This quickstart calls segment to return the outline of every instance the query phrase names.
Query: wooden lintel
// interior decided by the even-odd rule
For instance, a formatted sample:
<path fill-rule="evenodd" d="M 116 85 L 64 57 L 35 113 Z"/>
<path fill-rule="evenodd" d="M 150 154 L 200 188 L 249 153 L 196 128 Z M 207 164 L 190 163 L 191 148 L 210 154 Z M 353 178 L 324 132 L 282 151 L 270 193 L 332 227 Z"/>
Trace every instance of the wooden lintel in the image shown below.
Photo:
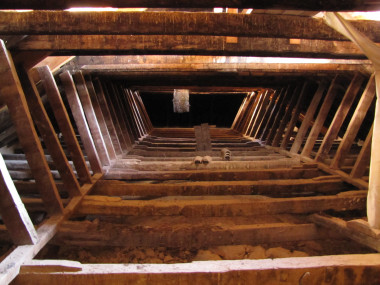
<path fill-rule="evenodd" d="M 338 40 L 347 40 L 344 36 L 325 24 L 322 19 L 306 17 L 283 15 L 261 14 L 200 13 L 164 12 L 122 12 L 118 11 L 112 12 L 84 12 L 73 13 L 66 11 L 32 11 L 27 13 L 7 12 L 0 12 L 0 34 L 8 35 L 15 34 L 29 35 L 42 34 L 144 34 L 157 35 L 161 34 L 174 35 L 221 35 L 226 36 L 273 37 Z M 354 26 L 360 31 L 364 32 L 368 37 L 376 42 L 380 40 L 378 33 L 379 25 L 376 21 L 352 21 Z M 107 25 L 99 25 L 99 23 L 107 23 Z M 288 29 L 283 27 L 293 27 Z"/>
<path fill-rule="evenodd" d="M 17 131 L 20 143 L 23 148 L 35 180 L 41 185 L 40 192 L 43 200 L 49 213 L 53 214 L 63 212 L 63 207 L 55 183 L 44 155 L 42 147 L 33 124 L 29 110 L 26 102 L 25 95 L 18 77 L 13 61 L 4 45 L 3 41 L 0 41 L 1 50 L 0 53 L 0 91 L 1 101 L 7 105 L 13 122 Z"/>

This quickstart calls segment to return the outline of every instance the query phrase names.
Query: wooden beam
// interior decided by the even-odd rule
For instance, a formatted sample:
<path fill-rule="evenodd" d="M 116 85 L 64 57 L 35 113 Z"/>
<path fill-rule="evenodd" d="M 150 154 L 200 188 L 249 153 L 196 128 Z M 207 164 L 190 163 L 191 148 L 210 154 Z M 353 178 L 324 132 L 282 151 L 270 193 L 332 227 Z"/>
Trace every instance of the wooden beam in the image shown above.
<path fill-rule="evenodd" d="M 349 86 L 346 91 L 344 96 L 337 110 L 325 136 L 315 158 L 316 160 L 321 161 L 327 157 L 330 150 L 332 146 L 334 141 L 337 137 L 341 127 L 359 91 L 364 80 L 363 76 L 359 74 L 355 74 Z"/>
<path fill-rule="evenodd" d="M 97 98 L 99 102 L 100 107 L 106 123 L 107 128 L 111 138 L 116 155 L 121 155 L 122 151 L 118 136 L 117 135 L 115 128 L 106 99 L 104 93 L 103 88 L 99 80 L 100 79 L 95 78 L 93 82 Z"/>
<path fill-rule="evenodd" d="M 337 82 L 337 77 L 336 75 L 331 83 L 322 105 L 318 113 L 317 117 L 309 134 L 306 142 L 302 150 L 301 155 L 308 157 L 312 151 L 315 143 L 323 127 L 324 122 L 328 114 L 336 96 L 338 87 Z"/>
<path fill-rule="evenodd" d="M 299 150 L 302 144 L 308 130 L 310 126 L 310 124 L 313 118 L 325 90 L 327 86 L 327 82 L 325 81 L 321 81 L 323 82 L 320 82 L 317 90 L 313 97 L 313 98 L 307 110 L 306 114 L 302 123 L 298 131 L 295 139 L 293 143 L 292 144 L 290 152 L 294 153 L 298 153 Z"/>
<path fill-rule="evenodd" d="M 116 155 L 114 147 L 111 139 L 110 134 L 108 129 L 102 112 L 102 108 L 99 103 L 94 87 L 93 82 L 90 80 L 86 80 L 86 84 L 92 104 L 101 132 L 110 160 L 114 160 L 116 159 Z"/>
<path fill-rule="evenodd" d="M 319 256 L 311 257 L 285 258 L 258 260 L 243 260 L 205 261 L 177 264 L 147 264 L 143 265 L 129 264 L 82 264 L 78 269 L 68 266 L 46 272 L 42 269 L 48 265 L 52 266 L 52 262 L 44 261 L 24 264 L 30 268 L 25 273 L 21 272 L 15 281 L 13 285 L 38 285 L 75 284 L 96 282 L 103 284 L 121 283 L 126 284 L 144 284 L 161 283 L 192 284 L 196 283 L 209 284 L 215 283 L 226 284 L 239 280 L 243 283 L 259 284 L 264 281 L 269 284 L 279 284 L 285 282 L 292 284 L 321 284 L 321 280 L 326 280 L 325 283 L 335 282 L 339 284 L 346 284 L 350 282 L 354 284 L 376 284 L 380 275 L 379 265 L 380 254 L 356 254 L 352 255 Z M 53 261 L 59 266 L 61 262 Z"/>
<path fill-rule="evenodd" d="M 60 74 L 60 77 L 65 90 L 66 96 L 70 105 L 71 111 L 75 120 L 81 139 L 82 139 L 85 150 L 90 162 L 91 168 L 94 173 L 102 173 L 102 167 L 91 136 L 90 131 L 87 124 L 80 100 L 71 75 L 68 71 Z"/>
<path fill-rule="evenodd" d="M 44 66 L 36 68 L 40 77 L 50 104 L 54 112 L 55 117 L 60 130 L 63 134 L 63 138 L 66 144 L 72 160 L 75 166 L 79 180 L 83 183 L 87 183 L 91 182 L 91 176 L 88 169 L 84 156 L 80 147 L 75 133 L 65 106 L 53 76 L 48 66 Z"/>
<path fill-rule="evenodd" d="M 85 115 L 88 126 L 90 130 L 92 139 L 95 146 L 97 154 L 102 165 L 106 166 L 110 166 L 110 160 L 100 128 L 91 100 L 86 84 L 83 74 L 79 71 L 74 74 L 73 77 L 83 111 Z"/>
<path fill-rule="evenodd" d="M 25 153 L 35 180 L 41 185 L 40 192 L 45 204 L 47 210 L 50 214 L 61 213 L 63 209 L 61 201 L 53 178 L 46 160 L 44 154 L 41 144 L 34 127 L 26 101 L 24 93 L 11 57 L 5 47 L 3 41 L 0 41 L 0 91 L 1 101 L 7 105 L 13 122 L 17 131 L 20 143 Z"/>
<path fill-rule="evenodd" d="M 265 140 L 268 136 L 270 133 L 272 126 L 272 125 L 276 118 L 278 112 L 282 104 L 282 102 L 284 99 L 286 92 L 285 88 L 281 88 L 280 90 L 276 90 L 276 93 L 278 93 L 278 95 L 274 104 L 272 108 L 267 121 L 262 131 L 260 136 L 260 140 Z"/>
<path fill-rule="evenodd" d="M 23 204 L 6 167 L 5 163 L 1 154 L 0 155 L 0 211 L 1 217 L 11 237 L 12 241 L 15 245 L 20 245 L 33 244 L 37 243 L 38 238 L 32 222 Z"/>
<path fill-rule="evenodd" d="M 315 214 L 310 217 L 310 220 L 319 225 L 323 227 L 329 228 L 331 231 L 335 231 L 361 244 L 380 252 L 380 239 L 366 234 L 362 232 L 347 226 L 347 222 L 344 220 L 339 218 L 319 215 L 320 214 Z"/>
<path fill-rule="evenodd" d="M 19 69 L 20 80 L 26 94 L 26 98 L 30 108 L 32 116 L 36 125 L 37 126 L 43 141 L 60 175 L 66 190 L 69 194 L 72 197 L 80 195 L 80 186 L 76 177 L 70 165 L 54 129 L 50 121 L 50 119 L 46 111 L 37 88 L 29 74 L 22 68 Z"/>
<path fill-rule="evenodd" d="M 17 34 L 27 35 L 44 34 L 144 34 L 157 35 L 161 34 L 172 35 L 204 35 L 227 36 L 268 37 L 343 40 L 347 38 L 325 24 L 322 19 L 317 19 L 306 17 L 283 15 L 259 14 L 201 13 L 163 12 L 81 12 L 74 13 L 66 11 L 33 11 L 28 13 L 6 12 L 0 12 L 0 34 L 8 35 Z M 380 42 L 380 36 L 378 35 L 379 25 L 376 21 L 352 21 L 354 26 L 360 31 L 364 32 L 369 38 L 376 42 Z M 284 27 L 292 27 L 292 29 L 284 29 Z M 98 25 L 103 22 L 108 25 Z"/>
<path fill-rule="evenodd" d="M 94 184 L 84 184 L 81 188 L 82 195 L 72 198 L 64 210 L 63 215 L 55 215 L 44 221 L 37 229 L 38 241 L 36 244 L 19 246 L 3 259 L 0 264 L 0 284 L 8 284 L 18 275 L 21 265 L 25 262 L 32 260 L 38 253 L 53 237 L 56 233 L 60 224 L 73 214 L 76 209 L 80 204 L 84 196 L 87 195 L 92 188 Z M 96 174 L 92 177 L 94 182 L 98 181 L 102 176 L 102 174 Z"/>
<path fill-rule="evenodd" d="M 362 52 L 352 42 L 346 41 L 315 40 L 301 39 L 299 44 L 290 44 L 289 39 L 281 38 L 257 38 L 239 37 L 237 43 L 230 43 L 226 42 L 226 37 L 222 36 L 152 35 L 36 35 L 31 35 L 12 47 L 11 51 L 28 51 L 32 50 L 41 51 L 47 51 L 57 53 L 89 53 L 102 52 L 122 54 L 182 54 L 215 55 L 266 56 L 273 55 L 289 57 L 289 56 L 323 58 L 364 58 Z"/>
<path fill-rule="evenodd" d="M 266 214 L 268 215 L 286 213 L 303 214 L 331 210 L 337 211 L 356 210 L 364 210 L 366 201 L 367 191 L 361 191 L 345 192 L 337 195 L 327 196 L 288 198 L 268 198 L 258 199 L 253 196 L 249 196 L 226 199 L 225 197 L 219 198 L 215 195 L 212 199 L 203 200 L 196 197 L 192 199 L 160 200 L 141 201 L 125 200 L 119 197 L 97 196 L 86 196 L 76 213 L 82 215 L 89 215 L 93 214 L 131 216 L 164 216 L 183 215 L 189 217 L 224 216 L 250 216 Z"/>
<path fill-rule="evenodd" d="M 331 167 L 336 169 L 340 167 L 343 163 L 346 156 L 349 152 L 351 147 L 362 124 L 370 106 L 375 98 L 376 88 L 375 79 L 373 74 L 369 80 L 360 100 L 357 105 L 354 113 L 347 128 L 344 136 L 340 144 L 331 164 Z"/>
<path fill-rule="evenodd" d="M 153 130 L 153 126 L 151 121 L 144 104 L 140 95 L 140 92 L 138 91 L 134 91 L 135 96 L 137 101 L 139 105 L 146 123 L 148 134 Z"/>
<path fill-rule="evenodd" d="M 364 174 L 367 169 L 367 165 L 368 167 L 370 163 L 371 152 L 371 148 L 373 131 L 373 124 L 366 138 L 359 154 L 350 174 L 353 178 L 361 178 Z"/>
<path fill-rule="evenodd" d="M 154 8 L 203 8 L 226 7 L 252 8 L 257 9 L 269 9 L 292 10 L 321 11 L 365 11 L 376 10 L 378 7 L 376 1 L 369 1 L 367 0 L 359 2 L 352 0 L 341 2 L 316 2 L 312 0 L 302 1 L 293 0 L 285 2 L 277 0 L 266 1 L 264 2 L 260 1 L 228 0 L 212 0 L 204 1 L 196 0 L 191 2 L 183 0 L 165 0 L 161 1 L 143 0 L 94 0 L 90 1 L 80 0 L 63 0 L 52 2 L 41 2 L 37 0 L 3 0 L 0 6 L 1 9 L 8 9 L 61 10 L 76 7 L 106 7 L 129 8 L 143 7 Z"/>

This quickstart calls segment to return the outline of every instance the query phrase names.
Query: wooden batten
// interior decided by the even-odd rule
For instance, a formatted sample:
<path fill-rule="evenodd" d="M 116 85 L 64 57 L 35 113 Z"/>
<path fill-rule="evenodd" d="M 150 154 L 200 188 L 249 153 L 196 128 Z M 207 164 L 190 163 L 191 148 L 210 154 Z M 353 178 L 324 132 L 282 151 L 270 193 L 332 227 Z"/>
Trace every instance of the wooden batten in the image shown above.
<path fill-rule="evenodd" d="M 91 168 L 94 173 L 102 173 L 102 167 L 90 131 L 86 121 L 82 106 L 79 97 L 73 80 L 71 75 L 68 71 L 61 74 L 60 77 L 65 89 L 66 96 L 70 105 L 71 111 L 73 115 L 81 138 L 83 142 L 84 147 L 90 162 Z"/>
<path fill-rule="evenodd" d="M 46 160 L 44 154 L 40 141 L 34 128 L 33 122 L 26 102 L 25 96 L 14 65 L 12 60 L 5 47 L 4 42 L 0 41 L 1 48 L 0 53 L 0 80 L 1 86 L 0 91 L 1 101 L 5 103 L 9 110 L 19 138 L 20 143 L 23 148 L 33 175 L 36 181 L 41 185 L 40 190 L 41 196 L 44 201 L 47 211 L 51 214 L 62 213 L 63 207 L 55 183 Z"/>

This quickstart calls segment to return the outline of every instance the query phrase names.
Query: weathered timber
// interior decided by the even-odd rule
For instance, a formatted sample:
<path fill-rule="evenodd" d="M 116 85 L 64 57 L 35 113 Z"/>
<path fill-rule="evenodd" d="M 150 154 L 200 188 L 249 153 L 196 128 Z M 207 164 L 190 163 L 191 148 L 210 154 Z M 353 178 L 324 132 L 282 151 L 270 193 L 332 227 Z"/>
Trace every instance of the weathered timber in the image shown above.
<path fill-rule="evenodd" d="M 299 150 L 305 137 L 318 106 L 320 101 L 327 86 L 327 81 L 323 81 L 319 83 L 319 87 L 314 95 L 312 100 L 307 110 L 306 114 L 300 127 L 298 131 L 295 139 L 290 150 L 290 152 L 294 153 L 298 153 Z"/>
<path fill-rule="evenodd" d="M 282 38 L 257 38 L 239 37 L 237 43 L 230 43 L 226 42 L 226 37 L 222 36 L 207 36 L 165 35 L 49 35 L 32 35 L 19 42 L 17 45 L 12 46 L 12 51 L 37 50 L 60 52 L 71 53 L 93 53 L 103 51 L 108 53 L 123 54 L 177 54 L 216 55 L 267 56 L 271 55 L 282 56 L 342 58 L 350 59 L 359 58 L 364 58 L 362 53 L 353 43 L 345 41 L 313 40 L 301 39 L 299 44 L 290 44 L 288 39 Z"/>
<path fill-rule="evenodd" d="M 75 213 L 84 215 L 89 214 L 115 215 L 136 216 L 165 216 L 182 215 L 187 217 L 222 216 L 234 216 L 267 215 L 285 213 L 303 214 L 331 210 L 339 211 L 354 210 L 364 210 L 365 208 L 367 191 L 353 191 L 331 196 L 314 197 L 280 198 L 265 198 L 254 196 L 241 196 L 237 197 L 227 196 L 220 198 L 213 196 L 206 200 L 201 196 L 192 196 L 191 199 L 176 199 L 168 200 L 134 201 L 132 200 L 128 201 L 118 197 L 96 196 L 88 196 L 84 198 L 80 208 Z"/>
<path fill-rule="evenodd" d="M 20 143 L 23 148 L 35 180 L 41 185 L 40 192 L 49 213 L 61 213 L 63 209 L 58 192 L 46 160 L 44 154 L 40 141 L 38 137 L 26 102 L 25 95 L 23 91 L 12 60 L 6 49 L 3 41 L 0 41 L 1 50 L 0 53 L 0 91 L 1 101 L 7 105 L 13 122 L 17 131 Z"/>
<path fill-rule="evenodd" d="M 151 122 L 150 118 L 146 110 L 145 106 L 139 93 L 139 91 L 134 91 L 134 96 L 135 94 L 136 101 L 140 108 L 143 115 L 143 117 L 145 121 L 147 129 L 148 134 L 153 130 L 153 126 Z"/>
<path fill-rule="evenodd" d="M 108 105 L 106 101 L 104 93 L 103 88 L 99 80 L 100 79 L 95 78 L 93 82 L 97 98 L 99 102 L 101 109 L 103 115 L 110 135 L 116 155 L 118 155 L 122 154 L 122 151 L 118 136 L 117 135 L 114 124 L 112 120 L 112 119 Z"/>
<path fill-rule="evenodd" d="M 90 130 L 94 145 L 95 145 L 97 154 L 102 165 L 106 166 L 110 166 L 110 160 L 100 128 L 91 100 L 83 75 L 80 71 L 72 75 L 73 77 L 83 111 L 85 115 L 88 126 Z"/>
<path fill-rule="evenodd" d="M 37 70 L 39 74 L 50 104 L 54 111 L 54 115 L 60 130 L 62 132 L 63 138 L 67 146 L 68 151 L 70 152 L 70 156 L 75 166 L 79 179 L 83 183 L 87 183 L 91 182 L 91 176 L 88 168 L 83 154 L 79 144 L 68 114 L 57 86 L 53 76 L 48 66 L 44 66 L 42 67 L 38 67 Z"/>
<path fill-rule="evenodd" d="M 371 148 L 373 129 L 373 124 L 367 136 L 360 152 L 354 165 L 350 174 L 353 178 L 358 178 L 362 177 L 367 169 L 367 166 L 369 166 L 371 153 Z"/>
<path fill-rule="evenodd" d="M 328 129 L 328 130 L 323 139 L 321 146 L 320 146 L 315 159 L 319 161 L 323 161 L 327 157 L 330 150 L 348 113 L 362 84 L 364 80 L 364 77 L 358 73 L 359 74 L 355 74 L 355 75 L 346 91 L 346 92 L 340 104 Z"/>
<path fill-rule="evenodd" d="M 322 105 L 319 111 L 312 128 L 311 129 L 306 142 L 302 150 L 301 155 L 306 156 L 306 157 L 310 156 L 311 152 L 320 133 L 323 126 L 325 120 L 328 114 L 336 96 L 337 92 L 337 77 L 336 75 L 331 83 Z"/>
<path fill-rule="evenodd" d="M 110 160 L 114 160 L 116 159 L 116 155 L 114 147 L 111 139 L 110 134 L 105 121 L 101 108 L 102 108 L 99 103 L 92 81 L 88 80 L 87 79 L 86 84 L 95 114 L 96 114 L 97 121 L 98 121 L 101 132 Z"/>
<path fill-rule="evenodd" d="M 81 188 L 82 195 L 72 198 L 64 210 L 63 215 L 55 215 L 46 220 L 43 224 L 39 226 L 37 230 L 38 240 L 37 244 L 19 246 L 12 251 L 9 255 L 0 262 L 0 284 L 8 284 L 18 275 L 21 265 L 25 262 L 34 258 L 38 253 L 51 239 L 55 235 L 60 224 L 72 214 L 80 204 L 83 198 L 92 188 L 94 184 L 84 184 Z M 102 174 L 96 174 L 92 177 L 94 182 L 101 178 Z"/>
<path fill-rule="evenodd" d="M 23 68 L 19 68 L 19 72 L 21 83 L 26 94 L 26 99 L 29 105 L 34 122 L 38 128 L 46 147 L 58 170 L 67 191 L 72 197 L 75 196 L 80 195 L 80 186 L 72 168 L 71 167 L 53 127 L 50 121 L 50 119 L 46 111 L 37 88 L 32 79 Z"/>
<path fill-rule="evenodd" d="M 156 197 L 163 196 L 175 196 L 179 195 L 188 196 L 211 195 L 248 195 L 253 194 L 264 195 L 272 197 L 287 197 L 309 195 L 317 193 L 330 194 L 335 194 L 348 188 L 339 177 L 322 176 L 317 178 L 307 179 L 265 180 L 253 181 L 217 181 L 169 183 L 169 182 L 157 184 L 137 183 L 129 183 L 122 181 L 99 181 L 92 192 L 95 195 L 120 196 L 152 196 Z"/>
<path fill-rule="evenodd" d="M 76 270 L 71 266 L 65 268 L 61 266 L 59 270 L 54 270 L 47 272 L 42 269 L 48 264 L 52 265 L 52 261 L 33 261 L 26 272 L 19 275 L 15 281 L 14 285 L 56 285 L 64 283 L 68 284 L 73 283 L 78 284 L 96 282 L 104 284 L 120 283 L 129 284 L 149 284 L 156 283 L 167 284 L 171 282 L 178 284 L 192 284 L 196 283 L 203 284 L 224 284 L 233 283 L 239 280 L 241 284 L 259 284 L 263 282 L 270 284 L 278 284 L 285 281 L 291 284 L 302 284 L 319 285 L 323 276 L 328 283 L 331 279 L 338 284 L 346 284 L 350 282 L 354 284 L 377 284 L 380 273 L 379 264 L 380 254 L 357 254 L 355 255 L 344 255 L 309 257 L 252 260 L 204 261 L 180 264 L 87 264 L 83 264 Z"/>
<path fill-rule="evenodd" d="M 380 230 L 377 230 L 370 227 L 368 222 L 363 219 L 354 219 L 356 220 L 351 220 L 346 223 L 347 228 L 351 229 L 355 231 L 361 232 L 366 235 L 370 236 L 377 239 L 380 239 Z"/>
<path fill-rule="evenodd" d="M 13 244 L 18 245 L 33 244 L 37 243 L 38 238 L 32 222 L 26 210 L 14 185 L 6 167 L 3 158 L 0 153 L 0 211 L 1 217 L 11 237 Z"/>
<path fill-rule="evenodd" d="M 333 217 L 318 215 L 320 214 L 315 214 L 310 217 L 310 220 L 317 224 L 321 226 L 326 227 L 333 231 L 336 231 L 347 237 L 357 242 L 375 250 L 379 252 L 380 250 L 380 239 L 366 234 L 353 228 L 348 227 L 346 221 L 342 219 Z"/>
<path fill-rule="evenodd" d="M 162 220 L 165 224 L 150 223 L 140 218 L 138 224 L 129 221 L 128 226 L 121 224 L 115 224 L 104 222 L 73 222 L 69 221 L 62 224 L 57 234 L 52 242 L 54 244 L 84 246 L 114 246 L 143 247 L 157 247 L 162 246 L 186 249 L 209 247 L 224 245 L 243 244 L 256 245 L 262 243 L 289 242 L 295 241 L 316 240 L 323 238 L 323 234 L 319 234 L 315 225 L 311 223 L 296 224 L 284 223 L 249 224 L 250 223 L 238 224 L 233 220 L 237 218 L 227 218 L 223 221 L 219 218 L 203 218 L 203 219 L 180 217 L 163 217 Z"/>
<path fill-rule="evenodd" d="M 142 34 L 190 35 L 194 34 L 201 35 L 241 36 L 256 37 L 273 37 L 338 40 L 347 40 L 344 36 L 325 24 L 322 19 L 317 19 L 306 17 L 283 15 L 259 14 L 201 13 L 161 12 L 84 12 L 73 13 L 66 11 L 34 11 L 29 13 L 1 12 L 0 23 L 0 34 L 8 35 L 17 34 L 27 35 L 40 34 Z M 369 38 L 375 41 L 380 41 L 379 24 L 374 21 L 353 21 L 353 25 L 360 31 L 364 32 Z M 292 27 L 292 29 L 283 29 L 283 27 Z M 98 25 L 103 22 L 108 25 Z"/>
<path fill-rule="evenodd" d="M 68 71 L 61 73 L 60 77 L 65 89 L 66 96 L 70 105 L 71 111 L 73 115 L 84 146 L 85 150 L 90 162 L 91 168 L 94 172 L 98 173 L 102 173 L 102 167 L 100 162 L 99 157 L 96 151 L 93 140 L 88 127 L 79 97 L 75 87 L 73 79 L 70 73 Z"/>
<path fill-rule="evenodd" d="M 263 127 L 263 128 L 260 135 L 260 139 L 262 140 L 266 139 L 269 134 L 271 130 L 272 125 L 276 117 L 277 113 L 279 110 L 283 100 L 284 100 L 285 90 L 284 88 L 281 88 L 279 92 L 277 89 L 276 93 L 278 93 L 278 95 L 269 115 L 267 121 Z"/>
<path fill-rule="evenodd" d="M 104 176 L 105 179 L 139 180 L 144 179 L 157 180 L 161 181 L 166 180 L 183 180 L 206 181 L 229 180 L 227 181 L 251 180 L 290 179 L 298 179 L 302 178 L 305 179 L 317 177 L 320 173 L 316 167 L 314 168 L 287 168 L 265 169 L 228 170 L 190 170 L 168 171 L 126 171 L 128 170 L 120 171 L 108 171 Z M 103 181 L 99 181 L 100 185 L 102 185 Z"/>
<path fill-rule="evenodd" d="M 250 130 L 248 135 L 252 137 L 257 137 L 255 136 L 263 122 L 264 114 L 265 116 L 267 109 L 268 111 L 268 106 L 270 102 L 270 99 L 272 95 L 272 91 L 267 89 L 265 92 L 264 98 L 256 117 L 253 125 L 252 126 L 251 130 Z"/>
<path fill-rule="evenodd" d="M 343 163 L 347 154 L 348 154 L 351 147 L 362 124 L 370 106 L 374 99 L 376 90 L 375 81 L 374 75 L 368 80 L 367 86 L 362 95 L 357 105 L 354 113 L 351 119 L 344 136 L 340 144 L 332 162 L 331 165 L 332 168 L 339 168 Z"/>
<path fill-rule="evenodd" d="M 294 0 L 285 2 L 277 0 L 266 1 L 264 2 L 260 1 L 228 0 L 214 0 L 202 1 L 198 0 L 189 2 L 184 0 L 166 0 L 162 1 L 140 0 L 106 0 L 89 1 L 79 0 L 63 0 L 52 2 L 41 2 L 37 0 L 5 0 L 0 4 L 1 9 L 10 9 L 61 10 L 76 7 L 111 7 L 124 8 L 128 7 L 133 8 L 139 7 L 158 8 L 203 8 L 226 7 L 252 8 L 257 9 L 269 9 L 292 10 L 321 11 L 339 11 L 343 10 L 348 11 L 368 11 L 377 9 L 376 1 L 355 1 L 351 0 L 342 2 L 329 2 L 331 1 L 316 2 L 311 0 L 303 1 Z"/>

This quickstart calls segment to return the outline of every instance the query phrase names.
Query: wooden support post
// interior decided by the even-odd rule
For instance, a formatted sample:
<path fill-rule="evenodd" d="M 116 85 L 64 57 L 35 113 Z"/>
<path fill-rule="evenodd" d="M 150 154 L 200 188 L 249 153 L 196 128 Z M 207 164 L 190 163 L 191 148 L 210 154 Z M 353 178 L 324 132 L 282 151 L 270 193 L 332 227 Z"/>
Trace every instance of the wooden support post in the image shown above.
<path fill-rule="evenodd" d="M 296 104 L 293 111 L 292 117 L 289 122 L 287 126 L 287 129 L 285 133 L 282 141 L 280 147 L 286 149 L 288 144 L 294 128 L 298 120 L 301 109 L 301 105 L 308 93 L 307 92 L 308 83 L 306 81 L 303 86 L 300 94 Z"/>
<path fill-rule="evenodd" d="M 286 125 L 287 125 L 291 115 L 294 107 L 297 101 L 301 87 L 301 85 L 297 85 L 294 91 L 293 91 L 289 102 L 285 102 L 287 103 L 286 109 L 284 104 L 284 113 L 282 117 L 280 118 L 281 120 L 277 129 L 271 145 L 275 147 L 279 146 L 279 144 L 282 138 Z"/>
<path fill-rule="evenodd" d="M 40 141 L 35 130 L 22 88 L 13 63 L 11 58 L 7 51 L 3 41 L 0 41 L 0 93 L 1 101 L 7 105 L 12 119 L 18 134 L 20 143 L 24 151 L 34 178 L 40 186 L 40 192 L 48 213 L 53 214 L 62 213 L 63 209 L 61 200 L 53 178 L 46 160 L 44 154 Z"/>
<path fill-rule="evenodd" d="M 341 142 L 332 162 L 331 165 L 332 168 L 336 169 L 340 168 L 343 163 L 345 158 L 349 152 L 350 149 L 355 139 L 361 125 L 375 96 L 375 84 L 374 75 L 372 75 L 368 82 L 366 87 L 351 119 L 344 136 L 342 142 Z"/>
<path fill-rule="evenodd" d="M 323 161 L 327 157 L 330 150 L 332 146 L 334 141 L 338 135 L 340 129 L 360 88 L 364 80 L 364 77 L 358 73 L 356 73 L 349 86 L 347 89 L 345 94 L 337 111 L 336 112 L 334 117 L 324 138 L 315 158 L 318 161 Z"/>
<path fill-rule="evenodd" d="M 98 156 L 100 161 L 102 165 L 106 166 L 110 166 L 110 160 L 104 141 L 97 119 L 90 97 L 83 74 L 80 72 L 78 72 L 73 75 L 73 77 L 83 111 L 87 120 L 87 123 L 90 130 L 94 145 L 95 145 Z"/>
<path fill-rule="evenodd" d="M 96 78 L 93 82 L 97 98 L 99 102 L 100 107 L 106 123 L 107 128 L 111 138 L 116 155 L 121 155 L 123 151 L 121 147 L 120 142 L 118 136 L 116 132 L 115 126 L 112 120 L 112 119 L 104 93 L 103 88 L 99 80 L 99 79 Z"/>
<path fill-rule="evenodd" d="M 74 82 L 70 73 L 67 71 L 60 75 L 61 80 L 65 90 L 66 96 L 68 101 L 74 118 L 87 155 L 93 172 L 96 173 L 102 173 L 102 167 L 91 136 L 79 98 L 78 94 L 75 87 Z"/>
<path fill-rule="evenodd" d="M 279 109 L 284 99 L 285 92 L 286 92 L 284 88 L 282 88 L 279 92 L 279 94 L 272 109 L 267 121 L 264 127 L 263 128 L 262 133 L 260 137 L 261 140 L 265 140 L 269 134 L 274 121 L 277 115 Z"/>
<path fill-rule="evenodd" d="M 373 132 L 373 124 L 367 136 L 359 154 L 353 167 L 351 171 L 350 176 L 354 178 L 359 178 L 363 176 L 368 167 L 370 163 L 371 149 L 372 138 Z"/>
<path fill-rule="evenodd" d="M 269 100 L 271 95 L 271 93 L 267 88 L 264 92 L 262 102 L 258 111 L 256 115 L 256 117 L 252 126 L 250 130 L 249 131 L 248 135 L 251 136 L 255 134 L 256 134 L 258 128 L 262 122 L 263 117 L 265 112 L 268 105 Z"/>
<path fill-rule="evenodd" d="M 325 120 L 328 114 L 336 96 L 337 92 L 337 75 L 331 83 L 328 91 L 321 107 L 318 114 L 313 126 L 309 134 L 306 142 L 302 150 L 301 155 L 304 156 L 309 157 L 322 128 Z"/>
<path fill-rule="evenodd" d="M 45 66 L 36 68 L 40 77 L 50 104 L 54 111 L 54 115 L 67 147 L 81 183 L 91 183 L 91 177 L 83 154 L 79 144 L 68 114 L 57 86 L 53 76 L 48 66 Z"/>
<path fill-rule="evenodd" d="M 309 106 L 301 126 L 298 131 L 295 139 L 292 145 L 290 152 L 294 153 L 298 153 L 299 150 L 302 144 L 308 130 L 310 126 L 310 123 L 313 118 L 321 99 L 325 90 L 327 86 L 327 81 L 323 81 L 318 84 L 319 85 L 318 89 L 314 95 L 312 100 Z"/>
<path fill-rule="evenodd" d="M 110 160 L 114 160 L 116 159 L 116 155 L 114 147 L 107 127 L 97 96 L 95 91 L 94 86 L 91 80 L 87 80 L 86 83 L 87 88 L 97 120 L 98 121 L 101 132 Z"/>
<path fill-rule="evenodd" d="M 0 211 L 1 217 L 9 233 L 14 244 L 16 245 L 35 244 L 37 241 L 38 237 L 31 220 L 23 204 L 6 167 L 5 163 L 1 154 L 0 155 Z"/>
<path fill-rule="evenodd" d="M 47 149 L 53 160 L 56 167 L 60 174 L 66 190 L 71 197 L 80 195 L 80 186 L 76 177 L 70 165 L 53 127 L 50 121 L 50 119 L 45 109 L 37 89 L 32 79 L 22 67 L 19 70 L 20 79 L 24 90 L 26 94 L 26 98 L 30 108 L 32 116 L 37 127 L 41 135 Z"/>

